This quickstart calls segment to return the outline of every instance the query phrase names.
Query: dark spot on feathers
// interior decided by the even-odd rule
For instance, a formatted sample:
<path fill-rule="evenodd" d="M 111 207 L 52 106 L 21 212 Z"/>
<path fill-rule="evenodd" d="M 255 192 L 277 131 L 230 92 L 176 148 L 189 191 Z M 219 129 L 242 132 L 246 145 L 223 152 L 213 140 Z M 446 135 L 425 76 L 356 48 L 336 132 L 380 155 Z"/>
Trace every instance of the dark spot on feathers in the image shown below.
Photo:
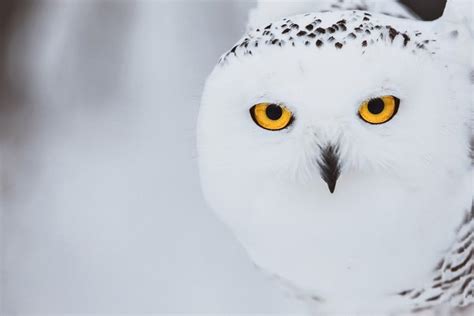
<path fill-rule="evenodd" d="M 413 289 L 409 289 L 411 290 L 406 290 L 398 293 L 398 295 L 403 296 L 404 296 L 411 293 L 412 291 L 413 293 Z"/>
<path fill-rule="evenodd" d="M 472 243 L 472 239 L 470 240 L 468 240 L 468 242 L 462 246 L 456 251 L 458 254 L 462 254 L 463 253 L 469 248 Z"/>
<path fill-rule="evenodd" d="M 370 18 L 369 17 L 365 17 L 364 16 L 363 21 L 370 21 Z"/>
<path fill-rule="evenodd" d="M 346 20 L 345 19 L 341 19 L 343 20 L 339 20 L 339 21 L 335 23 L 338 24 L 345 24 L 346 22 Z"/>
<path fill-rule="evenodd" d="M 288 28 L 283 31 L 282 30 L 282 34 L 285 34 L 291 31 L 292 30 Z"/>
<path fill-rule="evenodd" d="M 306 27 L 306 28 L 308 31 L 312 31 L 314 27 L 312 24 L 308 24 Z"/>
<path fill-rule="evenodd" d="M 328 42 L 331 42 L 335 40 L 336 39 L 332 36 L 328 38 Z"/>
<path fill-rule="evenodd" d="M 439 261 L 435 268 L 435 270 L 441 270 L 445 262 L 443 258 L 442 260 Z"/>
<path fill-rule="evenodd" d="M 363 47 L 367 47 L 368 43 L 365 39 L 362 43 L 362 45 Z"/>
<path fill-rule="evenodd" d="M 264 30 L 267 30 L 271 28 L 272 26 L 272 24 L 270 24 L 264 28 L 266 29 Z"/>
<path fill-rule="evenodd" d="M 462 222 L 461 227 L 465 225 L 466 225 L 472 221 L 474 221 L 474 201 L 471 206 L 471 211 L 467 211 L 467 212 L 464 217 Z M 471 139 L 471 144 L 472 146 L 473 139 Z"/>
<path fill-rule="evenodd" d="M 411 313 L 416 314 L 426 311 L 432 308 L 433 307 L 418 307 L 413 309 L 412 308 Z"/>
<path fill-rule="evenodd" d="M 307 46 L 311 43 L 309 41 L 305 41 L 305 45 Z"/>
<path fill-rule="evenodd" d="M 351 33 L 347 36 L 351 39 L 353 39 L 357 38 L 356 34 L 352 33 Z"/>
<path fill-rule="evenodd" d="M 392 41 L 393 42 L 396 36 L 399 35 L 399 32 L 395 29 L 391 27 L 389 29 L 389 36 Z"/>
<path fill-rule="evenodd" d="M 302 36 L 306 35 L 308 33 L 304 31 L 299 31 L 297 34 L 297 36 L 301 37 Z"/>
<path fill-rule="evenodd" d="M 339 25 L 341 30 L 344 31 L 348 30 L 347 29 L 347 27 L 343 24 L 341 24 Z"/>
<path fill-rule="evenodd" d="M 463 293 L 469 284 L 473 281 L 474 281 L 474 277 L 472 276 L 470 277 L 468 277 L 461 287 L 460 292 L 461 293 Z"/>
<path fill-rule="evenodd" d="M 330 34 L 335 33 L 336 30 L 332 27 L 328 27 L 327 30 Z"/>
<path fill-rule="evenodd" d="M 358 27 L 354 29 L 355 31 L 359 33 L 363 31 L 362 28 Z"/>
<path fill-rule="evenodd" d="M 469 263 L 474 254 L 474 250 L 471 250 L 468 256 L 460 263 L 458 265 L 451 268 L 450 269 L 452 272 L 456 272 L 462 268 Z"/>
<path fill-rule="evenodd" d="M 316 29 L 316 33 L 317 32 L 321 34 L 325 34 L 326 32 L 324 28 L 319 27 L 319 28 Z"/>
<path fill-rule="evenodd" d="M 439 294 L 439 295 L 431 297 L 427 299 L 426 298 L 426 302 L 430 302 L 438 300 L 442 295 L 443 294 Z"/>
<path fill-rule="evenodd" d="M 271 41 L 271 45 L 272 43 L 273 45 L 277 43 L 278 43 L 278 39 L 275 39 Z"/>
<path fill-rule="evenodd" d="M 339 42 L 338 41 L 335 45 L 336 48 L 341 49 L 342 49 L 343 45 L 343 44 Z"/>
<path fill-rule="evenodd" d="M 308 37 L 313 38 L 317 37 L 316 36 L 316 35 L 317 34 L 312 33 L 308 34 Z"/>
<path fill-rule="evenodd" d="M 317 40 L 316 42 L 316 46 L 319 47 L 320 47 L 324 44 L 323 43 L 321 40 Z"/>
<path fill-rule="evenodd" d="M 407 34 L 403 33 L 402 35 L 404 39 L 404 46 L 408 46 L 407 45 L 410 40 L 410 38 Z"/>
<path fill-rule="evenodd" d="M 295 24 L 292 24 L 290 27 L 294 29 L 299 29 L 299 25 Z"/>

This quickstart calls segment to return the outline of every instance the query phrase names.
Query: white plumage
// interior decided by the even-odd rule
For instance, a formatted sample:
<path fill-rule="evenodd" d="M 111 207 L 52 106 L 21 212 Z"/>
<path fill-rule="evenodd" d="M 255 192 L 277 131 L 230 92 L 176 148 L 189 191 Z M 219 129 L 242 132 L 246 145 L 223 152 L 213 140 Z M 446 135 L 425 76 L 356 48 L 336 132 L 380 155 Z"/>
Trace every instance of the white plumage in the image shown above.
<path fill-rule="evenodd" d="M 320 313 L 398 314 L 425 310 L 451 313 L 474 302 L 474 216 L 472 208 L 471 160 L 470 156 L 472 88 L 472 38 L 466 24 L 470 23 L 469 11 L 452 9 L 460 2 L 450 1 L 444 18 L 430 23 L 409 19 L 413 15 L 394 1 L 383 2 L 355 0 L 320 4 L 313 2 L 298 3 L 293 6 L 263 2 L 250 15 L 249 32 L 228 52 L 224 54 L 208 80 L 204 91 L 198 125 L 198 152 L 203 190 L 209 203 L 234 232 L 256 264 L 314 307 Z M 283 105 L 294 115 L 294 121 L 285 129 L 270 131 L 259 127 L 248 113 L 252 106 L 264 103 Z M 360 104 L 386 95 L 395 96 L 400 100 L 398 111 L 389 122 L 376 125 L 368 124 L 357 115 Z M 384 12 L 405 18 L 392 17 L 376 12 Z"/>

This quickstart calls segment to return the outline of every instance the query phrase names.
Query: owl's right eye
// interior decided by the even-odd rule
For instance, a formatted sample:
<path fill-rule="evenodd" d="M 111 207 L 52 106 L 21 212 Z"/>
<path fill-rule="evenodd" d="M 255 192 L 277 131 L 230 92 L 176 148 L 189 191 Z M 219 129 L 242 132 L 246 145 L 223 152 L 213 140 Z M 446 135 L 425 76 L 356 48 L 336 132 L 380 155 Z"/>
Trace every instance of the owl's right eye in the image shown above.
<path fill-rule="evenodd" d="M 291 124 L 293 120 L 293 116 L 292 112 L 285 107 L 277 104 L 269 103 L 260 103 L 255 105 L 250 109 L 250 113 L 252 118 L 257 125 L 264 129 L 275 131 L 281 130 L 287 127 Z"/>

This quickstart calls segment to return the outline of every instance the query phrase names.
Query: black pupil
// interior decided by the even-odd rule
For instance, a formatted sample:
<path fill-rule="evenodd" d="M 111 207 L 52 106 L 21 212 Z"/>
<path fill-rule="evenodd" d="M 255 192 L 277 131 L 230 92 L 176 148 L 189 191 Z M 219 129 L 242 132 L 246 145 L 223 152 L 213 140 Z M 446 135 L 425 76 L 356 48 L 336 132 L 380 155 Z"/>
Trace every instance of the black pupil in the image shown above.
<path fill-rule="evenodd" d="M 370 113 L 376 115 L 381 113 L 384 109 L 384 102 L 381 98 L 377 98 L 369 101 L 368 105 L 368 109 Z"/>
<path fill-rule="evenodd" d="M 275 104 L 271 104 L 269 105 L 268 105 L 265 111 L 268 118 L 272 120 L 277 120 L 281 118 L 282 114 L 282 108 L 279 106 Z"/>

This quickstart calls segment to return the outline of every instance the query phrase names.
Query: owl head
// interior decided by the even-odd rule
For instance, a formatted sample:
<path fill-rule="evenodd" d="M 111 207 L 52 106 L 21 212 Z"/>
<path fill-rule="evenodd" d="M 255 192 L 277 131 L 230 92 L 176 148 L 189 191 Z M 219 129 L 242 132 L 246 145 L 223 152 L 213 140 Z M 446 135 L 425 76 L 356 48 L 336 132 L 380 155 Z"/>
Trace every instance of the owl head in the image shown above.
<path fill-rule="evenodd" d="M 204 90 L 198 124 L 198 147 L 201 178 L 207 200 L 225 217 L 243 225 L 252 218 L 252 211 L 265 205 L 267 210 L 284 199 L 296 205 L 309 199 L 315 202 L 311 211 L 324 211 L 323 205 L 334 205 L 343 200 L 356 202 L 361 199 L 372 201 L 391 201 L 406 192 L 431 190 L 438 185 L 452 185 L 456 175 L 464 173 L 470 162 L 468 156 L 470 93 L 468 58 L 470 49 L 462 29 L 441 21 L 430 23 L 401 19 L 359 11 L 342 11 L 299 15 L 287 18 L 253 29 L 223 56 L 208 79 Z"/>

